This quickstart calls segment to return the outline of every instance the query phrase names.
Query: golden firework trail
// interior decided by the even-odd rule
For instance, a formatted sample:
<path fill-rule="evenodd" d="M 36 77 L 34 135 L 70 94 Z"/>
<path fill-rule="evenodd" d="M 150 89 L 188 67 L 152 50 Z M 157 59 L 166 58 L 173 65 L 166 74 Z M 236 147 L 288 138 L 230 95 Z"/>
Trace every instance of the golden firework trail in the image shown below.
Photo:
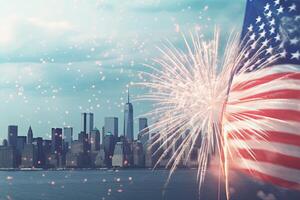
<path fill-rule="evenodd" d="M 220 165 L 224 174 L 227 193 L 229 199 L 228 186 L 228 160 L 232 150 L 227 143 L 227 138 L 222 125 L 225 119 L 223 114 L 226 104 L 233 74 L 242 73 L 254 67 L 263 68 L 278 58 L 276 55 L 264 60 L 259 59 L 265 51 L 264 46 L 253 52 L 252 46 L 247 44 L 249 41 L 240 42 L 240 35 L 233 33 L 229 36 L 223 55 L 219 57 L 220 47 L 219 30 L 215 29 L 214 35 L 212 39 L 206 40 L 201 37 L 199 32 L 190 35 L 190 38 L 182 37 L 186 47 L 182 49 L 175 47 L 172 43 L 168 42 L 157 49 L 161 52 L 161 57 L 153 59 L 155 64 L 151 65 L 146 65 L 152 72 L 142 72 L 145 81 L 135 84 L 149 89 L 148 93 L 139 97 L 138 100 L 148 100 L 154 103 L 154 109 L 145 115 L 156 119 L 154 124 L 150 126 L 151 132 L 157 132 L 156 136 L 148 147 L 159 146 L 153 154 L 159 156 L 156 166 L 160 163 L 169 152 L 173 152 L 165 166 L 171 170 L 167 183 L 171 176 L 180 163 L 186 164 L 197 142 L 201 141 L 201 145 L 198 153 L 197 163 L 198 162 L 197 178 L 199 185 L 199 192 L 203 183 L 209 162 L 209 160 L 212 156 L 219 155 Z M 263 131 L 257 131 L 257 136 L 264 137 Z M 244 147 L 247 149 L 247 144 L 243 142 Z M 248 152 L 251 153 L 250 147 Z"/>

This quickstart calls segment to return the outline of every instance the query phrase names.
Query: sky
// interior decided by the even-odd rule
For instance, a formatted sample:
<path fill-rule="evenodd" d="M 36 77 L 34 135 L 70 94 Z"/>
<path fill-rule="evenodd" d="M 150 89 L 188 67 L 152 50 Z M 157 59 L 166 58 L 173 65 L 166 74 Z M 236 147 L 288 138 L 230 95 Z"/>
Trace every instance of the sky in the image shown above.
<path fill-rule="evenodd" d="M 0 114 L 0 139 L 7 138 L 7 125 L 14 124 L 19 126 L 19 135 L 27 134 L 28 126 L 32 126 L 34 136 L 40 136 L 48 138 L 52 127 L 73 126 L 75 135 L 80 132 L 80 112 L 94 112 L 95 126 L 101 130 L 105 116 L 115 116 L 119 118 L 119 134 L 123 132 L 123 107 L 127 100 L 126 92 L 129 85 L 134 109 L 134 115 L 135 119 L 151 110 L 151 102 L 144 102 L 134 101 L 135 97 L 143 94 L 145 90 L 131 86 L 132 83 L 141 81 L 139 77 L 140 72 L 147 70 L 143 64 L 151 64 L 151 59 L 160 56 L 157 48 L 169 40 L 179 48 L 183 47 L 182 34 L 199 31 L 209 38 L 215 26 L 220 26 L 222 41 L 225 41 L 227 35 L 233 30 L 240 31 L 243 20 L 245 1 L 241 0 L 124 0 L 49 0 L 45 1 L 37 0 L 13 0 L 1 2 L 0 13 Z M 137 120 L 135 120 L 135 136 L 138 131 Z"/>

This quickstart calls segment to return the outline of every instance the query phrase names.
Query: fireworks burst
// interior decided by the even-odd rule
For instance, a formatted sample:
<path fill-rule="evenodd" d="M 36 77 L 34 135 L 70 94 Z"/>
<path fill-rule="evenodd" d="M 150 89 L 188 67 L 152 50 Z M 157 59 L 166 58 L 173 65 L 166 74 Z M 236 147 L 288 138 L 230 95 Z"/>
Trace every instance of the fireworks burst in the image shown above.
<path fill-rule="evenodd" d="M 233 74 L 242 73 L 254 67 L 262 68 L 269 64 L 276 59 L 276 56 L 272 56 L 267 59 L 259 59 L 265 51 L 263 47 L 255 52 L 251 51 L 251 46 L 245 42 L 242 49 L 239 34 L 231 34 L 229 38 L 221 60 L 218 55 L 220 51 L 219 44 L 219 32 L 216 28 L 213 39 L 206 41 L 200 37 L 200 33 L 191 34 L 190 42 L 184 35 L 185 51 L 177 48 L 169 41 L 163 48 L 158 48 L 162 55 L 160 58 L 154 59 L 154 65 L 146 65 L 152 72 L 142 72 L 147 81 L 136 84 L 149 89 L 150 92 L 137 99 L 142 100 L 149 100 L 154 102 L 154 110 L 146 114 L 158 120 L 149 128 L 154 132 L 157 132 L 156 136 L 151 142 L 150 148 L 154 146 L 159 146 L 153 153 L 159 155 L 157 165 L 163 160 L 165 156 L 172 152 L 165 167 L 170 168 L 170 177 L 179 164 L 187 164 L 191 154 L 196 147 L 197 143 L 201 142 L 197 160 L 198 164 L 198 168 L 197 179 L 199 183 L 199 191 L 200 191 L 211 156 L 215 155 L 219 155 L 220 163 L 225 174 L 225 179 L 228 180 L 228 159 L 229 151 L 226 142 L 226 138 L 222 126 L 224 118 L 223 113 L 228 97 L 228 93 Z M 263 137 L 262 133 L 258 131 L 257 134 Z"/>

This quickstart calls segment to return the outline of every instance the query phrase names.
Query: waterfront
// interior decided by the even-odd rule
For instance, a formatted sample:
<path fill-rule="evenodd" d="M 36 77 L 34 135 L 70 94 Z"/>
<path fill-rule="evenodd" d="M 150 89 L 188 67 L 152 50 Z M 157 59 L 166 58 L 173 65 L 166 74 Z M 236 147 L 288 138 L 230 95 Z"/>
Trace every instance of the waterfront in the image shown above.
<path fill-rule="evenodd" d="M 86 170 L 74 171 L 70 170 L 66 171 L 0 171 L 0 199 L 3 200 L 89 200 L 183 200 L 198 200 L 198 191 L 196 181 L 196 170 L 178 170 L 165 190 L 163 188 L 169 172 L 166 170 L 155 170 L 155 171 L 143 169 L 135 170 Z M 286 193 L 277 191 L 273 188 L 263 186 L 252 182 L 248 180 L 244 180 L 236 184 L 235 189 L 231 189 L 233 194 L 233 199 L 259 200 L 262 192 L 266 193 L 266 196 L 273 194 L 276 200 L 284 199 L 295 200 L 300 199 L 300 194 L 295 192 Z M 208 200 L 213 200 L 217 199 L 218 184 L 216 176 L 210 171 L 208 175 L 202 192 L 201 199 Z"/>

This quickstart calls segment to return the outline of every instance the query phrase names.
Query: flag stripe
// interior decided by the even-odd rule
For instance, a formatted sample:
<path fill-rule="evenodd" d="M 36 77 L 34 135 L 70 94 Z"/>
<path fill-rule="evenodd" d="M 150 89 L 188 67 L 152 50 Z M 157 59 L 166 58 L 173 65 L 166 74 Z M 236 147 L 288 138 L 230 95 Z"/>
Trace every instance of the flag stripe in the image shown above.
<path fill-rule="evenodd" d="M 241 82 L 250 81 L 250 80 L 262 78 L 273 74 L 282 73 L 295 73 L 293 72 L 299 73 L 299 66 L 295 65 L 287 64 L 281 64 L 279 65 L 273 65 L 260 70 L 253 73 L 243 73 L 237 74 L 234 78 L 233 85 L 241 83 Z"/>
<path fill-rule="evenodd" d="M 239 83 L 234 85 L 231 91 L 233 92 L 240 91 L 252 88 L 252 87 L 267 83 L 273 81 L 277 79 L 283 80 L 288 79 L 293 79 L 300 80 L 300 73 L 290 72 L 287 72 L 283 73 L 272 74 L 256 79 Z"/>
<path fill-rule="evenodd" d="M 264 92 L 257 94 L 241 98 L 240 100 L 243 101 L 243 100 L 258 99 L 300 99 L 300 90 L 294 89 L 281 89 L 283 90 L 270 91 Z M 298 86 L 299 87 L 300 83 Z"/>
<path fill-rule="evenodd" d="M 245 148 L 244 149 L 250 148 L 248 149 L 257 149 L 269 151 L 273 151 L 273 152 L 291 156 L 295 157 L 300 158 L 300 153 L 299 155 L 300 149 L 300 147 L 299 146 L 289 145 L 281 143 L 265 141 L 255 141 L 251 140 L 247 141 L 241 140 L 231 140 L 228 142 L 231 147 L 234 150 L 241 149 Z"/>
<path fill-rule="evenodd" d="M 287 133 L 285 132 L 271 131 L 264 131 L 258 132 L 254 130 L 244 129 L 245 130 L 233 131 L 228 134 L 228 138 L 231 139 L 246 140 L 250 140 L 254 139 L 257 141 L 263 141 L 276 142 L 280 143 L 293 145 L 300 146 L 300 135 L 296 135 Z"/>
<path fill-rule="evenodd" d="M 262 181 L 271 183 L 277 185 L 281 187 L 293 189 L 298 190 L 300 190 L 300 184 L 298 183 L 293 182 L 279 178 L 275 176 L 271 176 L 267 174 L 260 172 L 256 170 L 250 169 L 252 170 L 244 169 L 240 169 L 241 171 Z"/>
<path fill-rule="evenodd" d="M 278 165 L 296 169 L 300 169 L 300 158 L 295 157 L 283 154 L 265 150 L 255 149 L 245 150 L 247 149 L 238 149 L 237 152 L 238 152 L 238 156 L 242 157 L 244 159 L 251 160 L 259 162 L 275 163 Z"/>
<path fill-rule="evenodd" d="M 300 184 L 300 170 L 279 166 L 275 164 L 269 163 L 260 162 L 249 160 L 243 160 L 239 159 L 234 162 L 236 163 L 240 163 L 236 166 L 242 169 L 249 170 L 251 171 L 254 170 L 266 175 L 279 178 L 283 180 L 289 181 L 289 182 L 297 184 Z"/>
<path fill-rule="evenodd" d="M 292 110 L 272 109 L 260 109 L 262 110 L 250 111 L 246 111 L 232 114 L 226 118 L 230 122 L 234 121 L 238 121 L 246 119 L 260 119 L 269 118 L 281 120 L 286 120 L 300 122 L 300 112 L 298 111 Z"/>
<path fill-rule="evenodd" d="M 241 130 L 248 129 L 254 130 L 259 132 L 266 131 L 272 131 L 285 132 L 290 134 L 299 135 L 300 137 L 300 130 L 299 132 L 300 123 L 296 122 L 288 121 L 283 121 L 268 119 L 259 119 L 261 120 L 251 119 L 247 120 L 230 122 L 231 123 L 226 122 L 225 118 L 224 129 L 228 134 L 229 132 Z"/>
<path fill-rule="evenodd" d="M 233 103 L 228 103 L 226 108 L 227 114 L 241 112 L 251 110 L 271 109 L 279 109 L 296 110 L 300 112 L 300 101 L 296 99 L 291 99 L 288 101 L 285 99 L 256 99 L 258 100 L 241 101 Z"/>

